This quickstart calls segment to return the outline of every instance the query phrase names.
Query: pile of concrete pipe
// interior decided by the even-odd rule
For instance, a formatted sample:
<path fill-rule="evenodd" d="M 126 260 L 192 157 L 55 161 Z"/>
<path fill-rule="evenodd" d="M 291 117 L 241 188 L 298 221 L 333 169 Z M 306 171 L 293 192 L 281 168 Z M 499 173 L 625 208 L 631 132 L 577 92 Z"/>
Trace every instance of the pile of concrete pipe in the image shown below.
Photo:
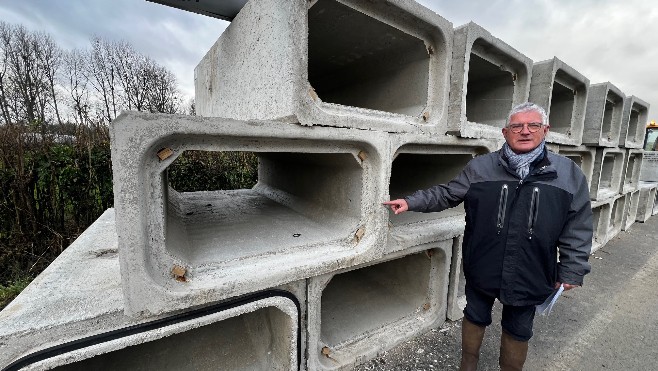
<path fill-rule="evenodd" d="M 589 181 L 595 224 L 593 253 L 620 232 L 656 213 L 656 184 L 639 182 L 644 131 L 649 105 L 639 98 L 626 95 L 609 82 L 591 85 L 587 78 L 557 58 L 535 63 L 473 22 L 454 29 L 449 21 L 412 1 L 306 0 L 256 0 L 249 1 L 195 69 L 197 117 L 126 112 L 111 124 L 115 209 L 108 210 L 18 297 L 0 313 L 0 366 L 4 369 L 144 369 L 325 370 L 348 369 L 449 320 L 461 319 L 465 298 L 460 254 L 465 212 L 461 206 L 438 213 L 393 215 L 380 203 L 452 179 L 473 156 L 498 150 L 503 142 L 501 131 L 511 106 L 529 100 L 545 107 L 550 117 L 549 148 L 579 163 Z M 185 151 L 255 152 L 259 158 L 258 183 L 253 189 L 180 192 L 168 185 L 167 168 Z"/>

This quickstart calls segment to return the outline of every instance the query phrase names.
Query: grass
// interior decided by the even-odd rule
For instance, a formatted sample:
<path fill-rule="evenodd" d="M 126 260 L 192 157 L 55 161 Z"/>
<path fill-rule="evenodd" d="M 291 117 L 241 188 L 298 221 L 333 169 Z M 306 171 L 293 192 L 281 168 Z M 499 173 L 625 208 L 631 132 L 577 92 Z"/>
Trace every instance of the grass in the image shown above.
<path fill-rule="evenodd" d="M 6 286 L 0 285 L 0 310 L 7 306 L 33 279 L 28 277 L 24 277 L 20 278 Z"/>

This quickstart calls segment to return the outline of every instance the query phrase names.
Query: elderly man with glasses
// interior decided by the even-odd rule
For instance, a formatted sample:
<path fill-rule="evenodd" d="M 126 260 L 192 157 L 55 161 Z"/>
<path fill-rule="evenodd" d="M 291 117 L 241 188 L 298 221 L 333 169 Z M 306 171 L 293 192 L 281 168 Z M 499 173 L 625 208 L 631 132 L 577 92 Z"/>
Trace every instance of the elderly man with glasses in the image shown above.
<path fill-rule="evenodd" d="M 512 108 L 502 132 L 506 142 L 499 151 L 476 157 L 470 161 L 458 176 L 450 182 L 417 192 L 404 198 L 385 202 L 396 214 L 408 211 L 437 212 L 464 203 L 466 214 L 466 224 L 463 241 L 463 268 L 466 281 L 466 301 L 462 330 L 462 349 L 461 370 L 476 370 L 482 341 L 486 327 L 492 322 L 491 313 L 495 298 L 502 303 L 502 331 L 499 363 L 502 370 L 521 370 L 525 361 L 537 305 L 541 304 L 561 285 L 565 291 L 582 285 L 584 276 L 591 270 L 588 261 L 593 233 L 591 208 L 587 181 L 581 169 L 571 160 L 546 150 L 545 139 L 550 127 L 544 109 L 532 103 L 524 103 Z"/>

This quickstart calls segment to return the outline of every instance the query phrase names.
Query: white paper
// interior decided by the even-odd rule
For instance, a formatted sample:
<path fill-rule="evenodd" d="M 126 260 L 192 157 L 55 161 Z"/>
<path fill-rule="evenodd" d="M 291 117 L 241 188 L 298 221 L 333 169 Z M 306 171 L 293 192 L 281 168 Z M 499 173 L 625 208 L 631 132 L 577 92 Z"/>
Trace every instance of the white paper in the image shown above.
<path fill-rule="evenodd" d="M 554 305 L 564 290 L 564 286 L 562 284 L 553 294 L 546 299 L 544 303 L 536 306 L 536 314 L 548 316 L 549 315 Z"/>

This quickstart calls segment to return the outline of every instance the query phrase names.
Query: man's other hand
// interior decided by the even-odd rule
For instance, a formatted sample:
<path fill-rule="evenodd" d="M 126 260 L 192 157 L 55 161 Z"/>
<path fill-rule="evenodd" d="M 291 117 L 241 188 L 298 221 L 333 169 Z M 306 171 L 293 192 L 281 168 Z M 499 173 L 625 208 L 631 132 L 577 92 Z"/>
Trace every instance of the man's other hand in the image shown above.
<path fill-rule="evenodd" d="M 389 205 L 391 209 L 396 215 L 408 211 L 408 206 L 407 202 L 403 199 L 397 199 L 395 200 L 387 201 L 382 204 L 385 205 Z"/>

